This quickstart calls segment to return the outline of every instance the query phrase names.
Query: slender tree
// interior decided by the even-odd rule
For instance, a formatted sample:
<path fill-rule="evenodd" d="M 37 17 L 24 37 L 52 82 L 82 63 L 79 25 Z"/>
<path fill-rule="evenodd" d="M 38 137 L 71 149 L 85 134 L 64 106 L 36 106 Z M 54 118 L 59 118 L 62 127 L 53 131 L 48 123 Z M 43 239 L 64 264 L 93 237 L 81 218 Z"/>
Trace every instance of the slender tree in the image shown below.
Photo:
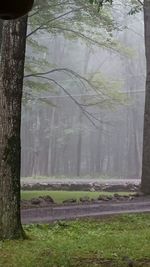
<path fill-rule="evenodd" d="M 0 18 L 0 47 L 1 49 L 2 36 L 3 22 Z"/>
<path fill-rule="evenodd" d="M 20 137 L 21 115 L 21 108 L 22 94 L 24 71 L 25 47 L 26 41 L 27 21 L 27 17 L 24 17 L 15 21 L 5 21 L 3 25 L 1 51 L 0 74 L 0 240 L 7 239 L 17 239 L 25 237 L 21 224 L 20 209 L 20 173 L 21 153 Z"/>
<path fill-rule="evenodd" d="M 146 194 L 150 194 L 150 0 L 145 0 L 144 3 L 144 15 L 145 35 L 145 41 L 146 61 L 146 89 L 145 104 L 144 123 L 143 146 L 143 154 L 142 171 L 142 175 L 141 188 L 142 192 Z"/>

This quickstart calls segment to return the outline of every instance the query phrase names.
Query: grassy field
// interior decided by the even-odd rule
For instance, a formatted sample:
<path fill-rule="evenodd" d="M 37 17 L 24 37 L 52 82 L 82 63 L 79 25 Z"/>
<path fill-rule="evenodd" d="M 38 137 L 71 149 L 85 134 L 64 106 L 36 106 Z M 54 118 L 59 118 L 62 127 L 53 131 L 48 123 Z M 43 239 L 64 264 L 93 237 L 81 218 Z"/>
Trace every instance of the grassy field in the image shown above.
<path fill-rule="evenodd" d="M 113 196 L 114 194 L 115 193 L 105 192 L 96 192 L 78 191 L 22 191 L 22 199 L 26 200 L 30 200 L 30 199 L 39 197 L 40 196 L 44 196 L 49 195 L 53 198 L 56 203 L 61 203 L 65 200 L 67 199 L 71 199 L 73 198 L 77 199 L 77 201 L 82 197 L 86 196 L 92 199 L 93 198 L 99 198 L 97 197 L 101 195 L 108 196 Z M 129 195 L 129 193 L 125 192 L 120 192 L 117 194 L 124 195 Z"/>
<path fill-rule="evenodd" d="M 65 223 L 61 222 L 51 225 L 35 225 L 25 226 L 25 230 L 30 239 L 23 241 L 8 241 L 0 243 L 0 267 L 11 267 L 91 267 L 95 266 L 108 267 L 129 267 L 133 262 L 133 267 L 146 267 L 150 266 L 150 214 L 145 214 L 141 215 L 127 215 L 106 219 L 97 220 L 74 221 Z"/>

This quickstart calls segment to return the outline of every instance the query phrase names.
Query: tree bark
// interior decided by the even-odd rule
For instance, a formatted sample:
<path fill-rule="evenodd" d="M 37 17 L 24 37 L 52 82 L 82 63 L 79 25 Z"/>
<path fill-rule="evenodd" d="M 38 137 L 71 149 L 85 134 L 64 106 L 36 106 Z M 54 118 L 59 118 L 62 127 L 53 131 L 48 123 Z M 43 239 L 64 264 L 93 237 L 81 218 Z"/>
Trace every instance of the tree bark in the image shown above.
<path fill-rule="evenodd" d="M 3 22 L 0 18 L 0 48 L 1 50 L 2 37 L 3 23 Z"/>
<path fill-rule="evenodd" d="M 142 192 L 146 194 L 150 194 L 150 0 L 145 0 L 144 3 L 144 14 L 145 34 L 145 40 L 146 60 L 146 66 L 147 70 L 146 77 L 146 89 L 145 104 L 144 123 L 143 145 L 143 154 L 142 169 L 142 173 L 141 188 Z"/>
<path fill-rule="evenodd" d="M 24 234 L 21 223 L 20 208 L 20 176 L 21 154 L 21 143 L 20 139 L 21 119 L 21 108 L 22 94 L 24 70 L 25 49 L 27 24 L 27 17 L 25 17 L 15 21 L 5 21 L 3 25 L 3 29 L 1 51 L 0 74 L 0 240 L 7 239 L 16 239 L 23 238 Z"/>

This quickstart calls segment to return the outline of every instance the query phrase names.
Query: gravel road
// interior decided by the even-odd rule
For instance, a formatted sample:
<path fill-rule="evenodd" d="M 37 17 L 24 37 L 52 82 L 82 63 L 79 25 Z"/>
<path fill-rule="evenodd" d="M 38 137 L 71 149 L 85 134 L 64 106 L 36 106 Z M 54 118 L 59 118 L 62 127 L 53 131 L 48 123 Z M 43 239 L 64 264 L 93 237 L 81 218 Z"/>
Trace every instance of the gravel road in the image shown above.
<path fill-rule="evenodd" d="M 22 223 L 24 224 L 37 223 L 48 223 L 59 220 L 66 220 L 79 218 L 92 217 L 102 217 L 108 215 L 115 215 L 125 213 L 133 213 L 146 212 L 150 212 L 150 198 L 146 198 L 141 200 L 135 201 L 137 200 L 126 201 L 122 201 L 115 203 L 111 202 L 103 203 L 83 204 L 73 205 L 57 205 L 49 207 L 41 208 L 26 209 L 21 211 L 22 217 Z"/>

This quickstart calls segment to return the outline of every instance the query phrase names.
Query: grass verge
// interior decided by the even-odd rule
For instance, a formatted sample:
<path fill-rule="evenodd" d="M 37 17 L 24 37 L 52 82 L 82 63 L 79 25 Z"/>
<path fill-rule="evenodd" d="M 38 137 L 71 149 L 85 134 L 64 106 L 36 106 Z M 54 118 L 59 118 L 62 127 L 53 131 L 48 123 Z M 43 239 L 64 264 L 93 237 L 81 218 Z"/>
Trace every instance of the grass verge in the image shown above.
<path fill-rule="evenodd" d="M 81 197 L 88 197 L 92 199 L 93 198 L 98 198 L 100 195 L 105 196 L 113 196 L 114 194 L 115 193 L 107 192 L 96 192 L 78 191 L 22 191 L 21 194 L 23 200 L 29 200 L 33 198 L 37 198 L 40 196 L 44 196 L 48 195 L 52 197 L 56 203 L 61 203 L 65 200 L 74 198 L 77 199 L 78 202 Z M 116 192 L 120 195 L 128 195 L 131 193 L 127 192 Z"/>
<path fill-rule="evenodd" d="M 26 233 L 30 238 L 30 240 L 20 241 L 8 241 L 0 243 L 0 266 L 10 267 L 91 267 L 95 266 L 108 267 L 123 267 L 127 266 L 142 267 L 150 267 L 150 214 L 144 214 L 133 215 L 127 215 L 106 219 L 96 220 L 92 220 L 65 222 L 61 222 L 51 225 L 33 225 L 25 226 Z"/>

